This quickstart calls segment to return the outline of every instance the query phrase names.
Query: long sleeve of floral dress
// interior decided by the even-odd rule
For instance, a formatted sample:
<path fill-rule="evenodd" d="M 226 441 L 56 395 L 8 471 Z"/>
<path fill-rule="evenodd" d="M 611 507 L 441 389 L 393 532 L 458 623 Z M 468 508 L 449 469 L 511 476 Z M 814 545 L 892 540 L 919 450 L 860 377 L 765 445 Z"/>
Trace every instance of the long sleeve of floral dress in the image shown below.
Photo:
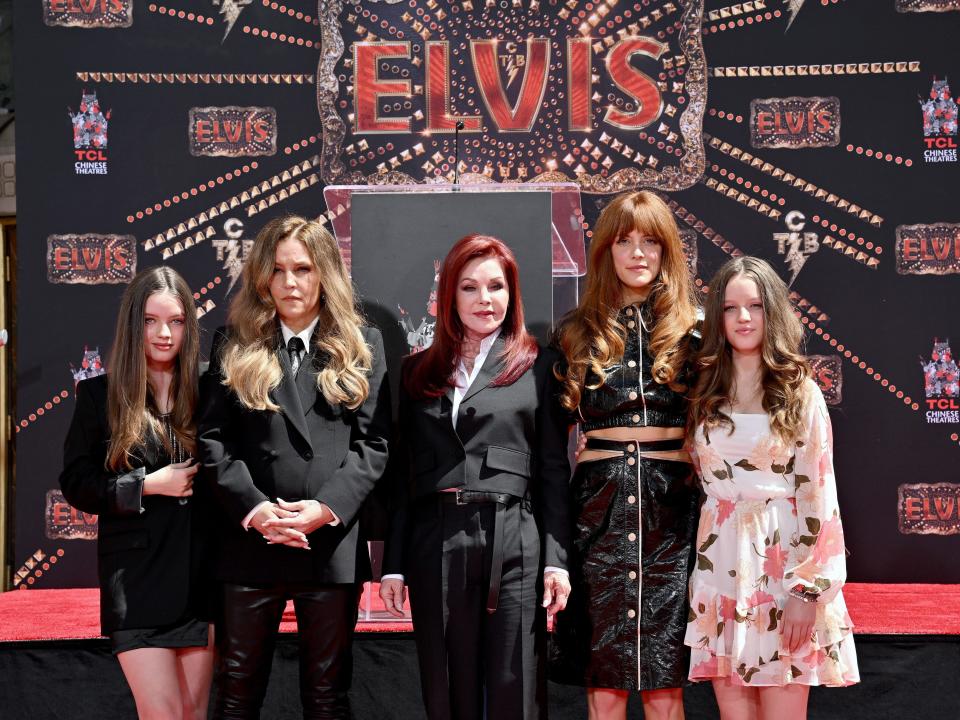
<path fill-rule="evenodd" d="M 839 509 L 833 463 L 833 447 L 831 423 L 822 393 L 815 384 L 809 383 L 805 413 L 806 437 L 797 443 L 794 480 L 796 487 L 795 495 L 798 524 L 798 533 L 791 541 L 783 582 L 787 592 L 810 601 L 828 602 L 836 596 L 846 580 L 845 545 Z"/>

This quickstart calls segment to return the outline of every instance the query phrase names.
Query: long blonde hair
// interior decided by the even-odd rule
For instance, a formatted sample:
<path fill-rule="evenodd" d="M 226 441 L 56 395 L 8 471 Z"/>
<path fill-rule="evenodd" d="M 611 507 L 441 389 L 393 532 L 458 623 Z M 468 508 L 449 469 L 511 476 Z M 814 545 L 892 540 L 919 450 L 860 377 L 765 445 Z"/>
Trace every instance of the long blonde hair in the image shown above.
<path fill-rule="evenodd" d="M 195 449 L 194 412 L 197 400 L 199 337 L 199 328 L 192 292 L 182 277 L 170 267 L 160 266 L 142 271 L 132 280 L 122 297 L 110 359 L 111 366 L 107 408 L 110 437 L 106 466 L 113 471 L 130 470 L 130 457 L 136 448 L 142 447 L 149 436 L 159 439 L 168 452 L 172 454 L 172 438 L 168 437 L 158 417 L 160 412 L 148 379 L 144 341 L 145 309 L 147 301 L 154 294 L 168 294 L 180 301 L 184 315 L 184 330 L 182 344 L 175 363 L 173 380 L 170 390 L 173 405 L 170 415 L 170 424 L 177 441 L 192 453 Z"/>
<path fill-rule="evenodd" d="M 732 353 L 724 329 L 723 310 L 727 285 L 734 277 L 743 276 L 755 282 L 763 305 L 764 321 L 764 336 L 761 351 L 761 370 L 762 406 L 769 416 L 771 430 L 785 443 L 791 443 L 803 436 L 802 421 L 805 397 L 804 384 L 810 373 L 808 362 L 802 353 L 803 327 L 790 302 L 788 288 L 768 263 L 760 258 L 745 256 L 727 261 L 717 272 L 710 282 L 705 308 L 702 347 L 697 357 L 698 379 L 690 403 L 688 417 L 688 431 L 692 433 L 702 423 L 706 435 L 713 428 L 724 427 L 733 432 L 735 422 L 725 410 L 731 401 L 733 384 L 733 364 Z"/>
<path fill-rule="evenodd" d="M 283 373 L 277 353 L 277 311 L 270 292 L 270 282 L 274 271 L 277 245 L 286 239 L 295 239 L 303 244 L 320 276 L 322 291 L 318 326 L 313 337 L 314 347 L 327 362 L 317 375 L 317 387 L 329 404 L 355 409 L 364 402 L 369 392 L 368 374 L 372 365 L 371 352 L 360 333 L 363 321 L 355 303 L 353 288 L 335 240 L 319 222 L 292 215 L 274 219 L 265 225 L 254 242 L 243 270 L 242 285 L 230 306 L 228 322 L 232 330 L 222 356 L 223 384 L 232 389 L 242 404 L 249 409 L 276 411 L 280 409 L 269 397 L 269 392 L 279 386 Z"/>
<path fill-rule="evenodd" d="M 696 306 L 690 273 L 684 258 L 681 240 L 671 211 L 659 197 L 648 191 L 636 191 L 618 195 L 601 212 L 594 229 L 584 293 L 578 306 L 565 320 L 558 333 L 560 347 L 566 359 L 566 373 L 556 372 L 562 382 L 561 403 L 570 411 L 578 406 L 590 370 L 599 378 L 598 387 L 605 381 L 604 368 L 617 361 L 624 354 L 626 330 L 617 320 L 622 301 L 622 288 L 613 263 L 611 247 L 616 240 L 635 230 L 656 239 L 662 247 L 660 271 L 652 286 L 647 300 L 654 320 L 650 341 L 650 353 L 654 360 L 652 372 L 655 381 L 679 391 L 687 389 L 678 380 L 687 361 L 687 344 L 683 341 L 696 322 Z"/>

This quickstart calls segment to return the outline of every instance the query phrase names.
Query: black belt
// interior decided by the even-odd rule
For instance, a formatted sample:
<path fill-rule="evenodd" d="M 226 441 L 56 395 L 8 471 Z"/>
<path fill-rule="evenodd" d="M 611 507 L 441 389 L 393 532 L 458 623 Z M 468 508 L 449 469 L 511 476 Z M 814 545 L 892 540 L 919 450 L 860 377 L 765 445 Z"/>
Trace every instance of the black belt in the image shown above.
<path fill-rule="evenodd" d="M 596 450 L 607 450 L 619 452 L 634 452 L 627 447 L 633 445 L 639 452 L 658 452 L 682 450 L 685 442 L 683 438 L 656 441 L 612 440 L 588 437 L 585 449 Z"/>
<path fill-rule="evenodd" d="M 489 614 L 494 613 L 497 609 L 502 576 L 505 513 L 507 506 L 522 499 L 509 493 L 484 491 L 464 490 L 459 490 L 436 493 L 440 503 L 445 504 L 465 505 L 472 504 L 496 504 L 496 511 L 494 521 L 494 536 L 487 603 L 486 609 Z"/>

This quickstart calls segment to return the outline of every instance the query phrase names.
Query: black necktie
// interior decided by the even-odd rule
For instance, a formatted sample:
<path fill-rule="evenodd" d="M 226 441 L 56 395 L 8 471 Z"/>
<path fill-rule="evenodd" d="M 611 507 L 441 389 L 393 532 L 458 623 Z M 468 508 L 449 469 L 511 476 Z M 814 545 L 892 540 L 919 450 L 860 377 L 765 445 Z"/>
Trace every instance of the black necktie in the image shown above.
<path fill-rule="evenodd" d="M 297 374 L 301 361 L 301 354 L 305 349 L 304 343 L 300 337 L 296 336 L 290 338 L 287 345 L 291 367 L 294 375 Z"/>

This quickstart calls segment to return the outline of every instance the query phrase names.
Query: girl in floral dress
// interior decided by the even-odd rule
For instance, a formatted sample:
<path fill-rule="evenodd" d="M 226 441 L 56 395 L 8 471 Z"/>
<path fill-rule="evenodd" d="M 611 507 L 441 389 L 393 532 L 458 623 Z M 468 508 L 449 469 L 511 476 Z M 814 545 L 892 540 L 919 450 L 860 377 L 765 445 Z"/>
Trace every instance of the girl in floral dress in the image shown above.
<path fill-rule="evenodd" d="M 846 576 L 844 544 L 833 469 L 831 425 L 825 402 L 800 351 L 803 330 L 789 300 L 787 287 L 765 261 L 744 256 L 727 262 L 711 281 L 706 306 L 698 381 L 690 404 L 689 427 L 706 498 L 699 522 L 696 566 L 690 580 L 691 609 L 684 642 L 692 649 L 690 680 L 712 680 L 723 720 L 804 719 L 810 685 L 845 686 L 860 681 L 850 621 L 841 591 Z"/>

